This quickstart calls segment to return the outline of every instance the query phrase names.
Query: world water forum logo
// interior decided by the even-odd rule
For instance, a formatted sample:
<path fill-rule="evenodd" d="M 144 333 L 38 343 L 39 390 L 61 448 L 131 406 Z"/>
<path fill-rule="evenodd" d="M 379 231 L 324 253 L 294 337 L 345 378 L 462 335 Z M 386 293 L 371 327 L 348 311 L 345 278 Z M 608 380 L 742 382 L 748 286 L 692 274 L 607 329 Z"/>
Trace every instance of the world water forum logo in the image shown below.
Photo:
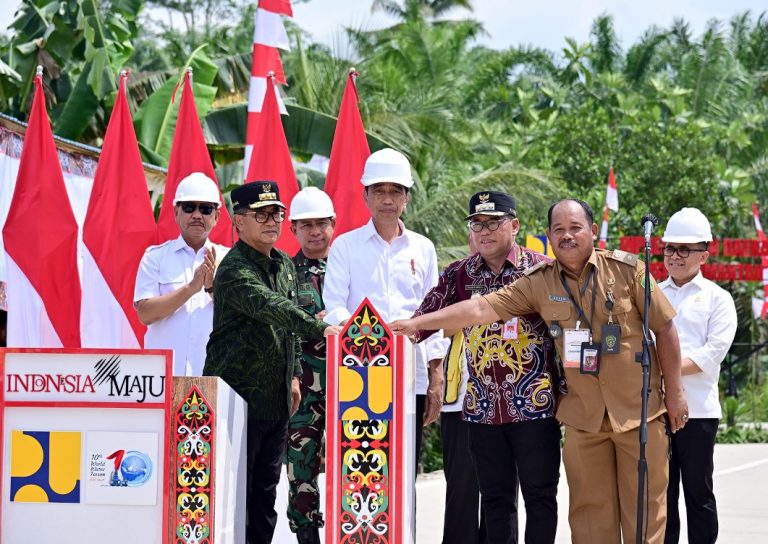
<path fill-rule="evenodd" d="M 132 450 L 128 451 L 122 450 L 117 450 L 105 458 L 114 462 L 114 468 L 109 480 L 109 486 L 114 487 L 138 487 L 143 485 L 150 479 L 153 469 L 153 465 L 150 457 L 146 454 L 139 451 Z"/>

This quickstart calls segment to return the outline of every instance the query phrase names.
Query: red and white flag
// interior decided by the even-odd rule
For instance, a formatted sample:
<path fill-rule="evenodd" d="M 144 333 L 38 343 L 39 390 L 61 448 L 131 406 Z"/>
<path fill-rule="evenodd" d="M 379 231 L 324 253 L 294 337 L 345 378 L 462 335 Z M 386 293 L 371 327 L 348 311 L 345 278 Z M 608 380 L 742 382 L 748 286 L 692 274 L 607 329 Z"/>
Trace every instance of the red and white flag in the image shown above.
<path fill-rule="evenodd" d="M 292 8 L 289 0 L 260 0 L 255 16 L 252 65 L 248 101 L 248 112 L 244 162 L 244 176 L 248 173 L 254 142 L 259 138 L 257 134 L 259 117 L 262 110 L 266 92 L 268 77 L 271 71 L 274 75 L 274 81 L 281 84 L 286 84 L 283 68 L 278 49 L 289 50 L 290 46 L 282 16 L 293 17 Z M 278 92 L 277 97 L 281 113 L 287 113 Z"/>
<path fill-rule="evenodd" d="M 82 277 L 83 281 L 81 328 L 82 347 L 119 348 L 142 348 L 146 328 L 139 320 L 133 305 L 134 286 L 138 267 L 145 249 L 156 242 L 157 230 L 137 141 L 126 96 L 127 75 L 122 74 L 118 96 L 110 119 L 99 160 L 83 229 L 84 244 Z"/>
<path fill-rule="evenodd" d="M 40 74 L 34 78 L 35 92 L 20 162 L 19 171 L 10 209 L 3 231 L 3 236 L 8 268 L 7 284 L 8 314 L 7 345 L 14 347 L 57 347 L 80 348 L 80 325 L 81 291 L 77 260 L 78 226 L 66 189 L 46 109 Z"/>
<path fill-rule="evenodd" d="M 195 172 L 202 172 L 218 184 L 209 153 L 205 141 L 200 120 L 198 116 L 190 79 L 192 75 L 188 71 L 184 78 L 183 89 L 170 157 L 163 198 L 158 223 L 158 242 L 162 243 L 168 240 L 177 238 L 180 233 L 174 214 L 173 199 L 179 182 L 188 175 Z M 210 241 L 228 247 L 232 247 L 232 225 L 229 213 L 221 198 L 221 191 L 219 187 L 219 193 L 222 204 L 219 220 L 209 235 Z"/>
<path fill-rule="evenodd" d="M 761 260 L 764 296 L 762 304 L 752 305 L 755 310 L 755 317 L 765 318 L 768 311 L 768 256 L 762 255 Z M 752 208 L 754 221 L 759 240 L 763 246 L 763 251 L 765 251 L 765 247 L 768 243 L 768 239 L 765 234 L 761 222 L 758 207 L 756 203 L 753 203 Z"/>
<path fill-rule="evenodd" d="M 299 190 L 292 160 L 282 124 L 274 85 L 270 84 L 267 88 L 263 111 L 259 118 L 257 138 L 254 142 L 254 152 L 251 158 L 249 169 L 245 181 L 249 182 L 266 180 L 276 182 L 279 188 L 280 199 L 290 210 L 290 204 L 293 198 Z M 295 254 L 300 246 L 288 227 L 284 225 L 276 246 L 291 255 Z"/>
<path fill-rule="evenodd" d="M 600 233 L 599 248 L 605 249 L 607 240 L 608 228 L 609 210 L 615 212 L 619 210 L 618 195 L 613 168 L 611 167 L 609 170 L 608 182 L 605 202 L 603 210 L 603 215 Z"/>
<path fill-rule="evenodd" d="M 325 185 L 325 191 L 332 199 L 337 215 L 334 237 L 364 225 L 370 218 L 370 213 L 363 199 L 363 187 L 360 181 L 362 176 L 365 164 L 370 152 L 358 105 L 358 96 L 355 83 L 356 72 L 350 71 L 342 99 L 335 131 Z"/>

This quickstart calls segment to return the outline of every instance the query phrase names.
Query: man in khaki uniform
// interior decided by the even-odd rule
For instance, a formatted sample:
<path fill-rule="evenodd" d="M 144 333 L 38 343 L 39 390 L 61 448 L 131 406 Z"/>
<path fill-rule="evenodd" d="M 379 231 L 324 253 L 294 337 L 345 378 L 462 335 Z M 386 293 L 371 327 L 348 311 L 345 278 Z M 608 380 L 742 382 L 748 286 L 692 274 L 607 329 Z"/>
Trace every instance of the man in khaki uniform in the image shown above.
<path fill-rule="evenodd" d="M 548 235 L 557 260 L 529 269 L 525 276 L 493 294 L 459 303 L 440 311 L 391 324 L 392 331 L 409 335 L 418 330 L 451 329 L 502 320 L 537 311 L 547 323 L 565 368 L 568 392 L 559 405 L 557 416 L 566 429 L 563 457 L 570 491 L 569 519 L 574 543 L 606 542 L 635 541 L 642 372 L 634 354 L 642 350 L 642 319 L 645 277 L 643 264 L 634 256 L 621 251 L 594 250 L 597 229 L 590 207 L 583 201 L 568 198 L 553 205 L 548 212 Z M 649 497 L 647 543 L 661 543 L 665 538 L 668 441 L 662 414 L 667 411 L 673 433 L 684 426 L 688 410 L 681 384 L 679 340 L 672 321 L 675 311 L 652 280 L 649 326 L 656 336 L 657 349 L 652 351 L 646 456 L 648 463 Z"/>

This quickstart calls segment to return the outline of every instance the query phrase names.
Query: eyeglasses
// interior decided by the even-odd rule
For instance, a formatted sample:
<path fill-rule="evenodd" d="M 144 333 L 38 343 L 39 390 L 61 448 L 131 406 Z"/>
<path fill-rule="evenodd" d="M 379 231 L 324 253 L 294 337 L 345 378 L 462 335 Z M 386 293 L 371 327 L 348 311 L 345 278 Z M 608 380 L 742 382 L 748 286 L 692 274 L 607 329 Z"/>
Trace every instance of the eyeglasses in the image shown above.
<path fill-rule="evenodd" d="M 501 219 L 494 219 L 486 221 L 468 221 L 468 227 L 473 231 L 479 233 L 486 227 L 489 231 L 496 231 L 501 225 L 509 220 L 509 218 L 503 218 Z"/>
<path fill-rule="evenodd" d="M 270 218 L 276 223 L 282 223 L 285 219 L 285 212 L 282 210 L 273 212 L 269 212 L 256 210 L 257 211 L 252 211 L 242 212 L 241 215 L 253 215 L 257 223 L 266 223 Z"/>
<path fill-rule="evenodd" d="M 194 211 L 199 210 L 201 214 L 206 216 L 211 215 L 216 208 L 215 204 L 206 203 L 182 202 L 179 205 L 184 213 L 190 214 L 196 212 Z"/>
<path fill-rule="evenodd" d="M 687 258 L 691 252 L 704 252 L 708 249 L 699 249 L 689 248 L 686 246 L 670 246 L 668 245 L 663 248 L 663 252 L 665 256 L 672 257 L 676 252 L 680 258 Z"/>

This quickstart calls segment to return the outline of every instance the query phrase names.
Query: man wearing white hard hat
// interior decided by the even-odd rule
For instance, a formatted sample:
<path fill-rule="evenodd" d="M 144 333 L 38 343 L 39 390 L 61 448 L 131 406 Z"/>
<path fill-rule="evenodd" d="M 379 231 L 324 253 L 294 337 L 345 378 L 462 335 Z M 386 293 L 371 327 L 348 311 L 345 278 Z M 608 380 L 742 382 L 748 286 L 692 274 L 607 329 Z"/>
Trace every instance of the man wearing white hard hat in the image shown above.
<path fill-rule="evenodd" d="M 401 219 L 409 200 L 409 190 L 414 184 L 409 161 L 403 154 L 393 149 L 385 148 L 370 155 L 366 162 L 362 179 L 364 199 L 372 218 L 366 225 L 341 235 L 335 240 L 329 255 L 323 297 L 327 311 L 325 321 L 333 325 L 345 323 L 366 296 L 385 322 L 410 317 L 430 290 L 438 281 L 437 257 L 433 243 L 425 237 L 407 229 Z M 416 466 L 421 448 L 422 426 L 436 421 L 440 413 L 443 391 L 442 359 L 449 345 L 439 331 L 416 347 L 416 434 L 415 438 Z"/>
<path fill-rule="evenodd" d="M 203 173 L 195 172 L 180 181 L 173 199 L 175 217 L 181 233 L 178 238 L 147 248 L 139 266 L 134 293 L 134 304 L 140 321 L 148 327 L 144 342 L 146 349 L 166 348 L 174 351 L 173 375 L 198 376 L 202 374 L 206 353 L 206 346 L 212 328 L 213 316 L 213 280 L 216 264 L 228 249 L 213 243 L 207 238 L 220 216 L 220 193 L 216 182 Z"/>
<path fill-rule="evenodd" d="M 678 313 L 673 320 L 679 336 L 682 360 L 682 381 L 688 401 L 689 417 L 684 427 L 672 436 L 667 503 L 666 543 L 677 543 L 680 536 L 680 525 L 678 502 L 681 482 L 684 491 L 688 530 L 687 541 L 692 544 L 715 542 L 718 534 L 718 523 L 715 496 L 713 490 L 713 452 L 721 411 L 718 386 L 720 366 L 734 339 L 737 326 L 737 316 L 733 299 L 728 292 L 702 276 L 701 266 L 706 263 L 709 254 L 707 248 L 712 239 L 710 224 L 702 212 L 695 208 L 682 208 L 669 219 L 662 240 L 664 244 L 664 263 L 670 277 L 659 285 Z"/>
<path fill-rule="evenodd" d="M 320 471 L 322 443 L 325 423 L 326 350 L 324 341 L 307 341 L 302 344 L 301 367 L 301 400 L 298 410 L 289 421 L 286 461 L 289 485 L 288 518 L 291 530 L 295 533 L 299 544 L 320 544 L 319 531 L 324 524 L 320 504 L 320 496 L 317 479 Z M 327 259 L 334 230 L 336 215 L 330 197 L 320 189 L 310 186 L 301 190 L 291 201 L 289 218 L 292 230 L 301 248 L 293 258 L 298 280 L 298 305 L 310 315 L 321 318 L 325 315 L 322 295 Z"/>

